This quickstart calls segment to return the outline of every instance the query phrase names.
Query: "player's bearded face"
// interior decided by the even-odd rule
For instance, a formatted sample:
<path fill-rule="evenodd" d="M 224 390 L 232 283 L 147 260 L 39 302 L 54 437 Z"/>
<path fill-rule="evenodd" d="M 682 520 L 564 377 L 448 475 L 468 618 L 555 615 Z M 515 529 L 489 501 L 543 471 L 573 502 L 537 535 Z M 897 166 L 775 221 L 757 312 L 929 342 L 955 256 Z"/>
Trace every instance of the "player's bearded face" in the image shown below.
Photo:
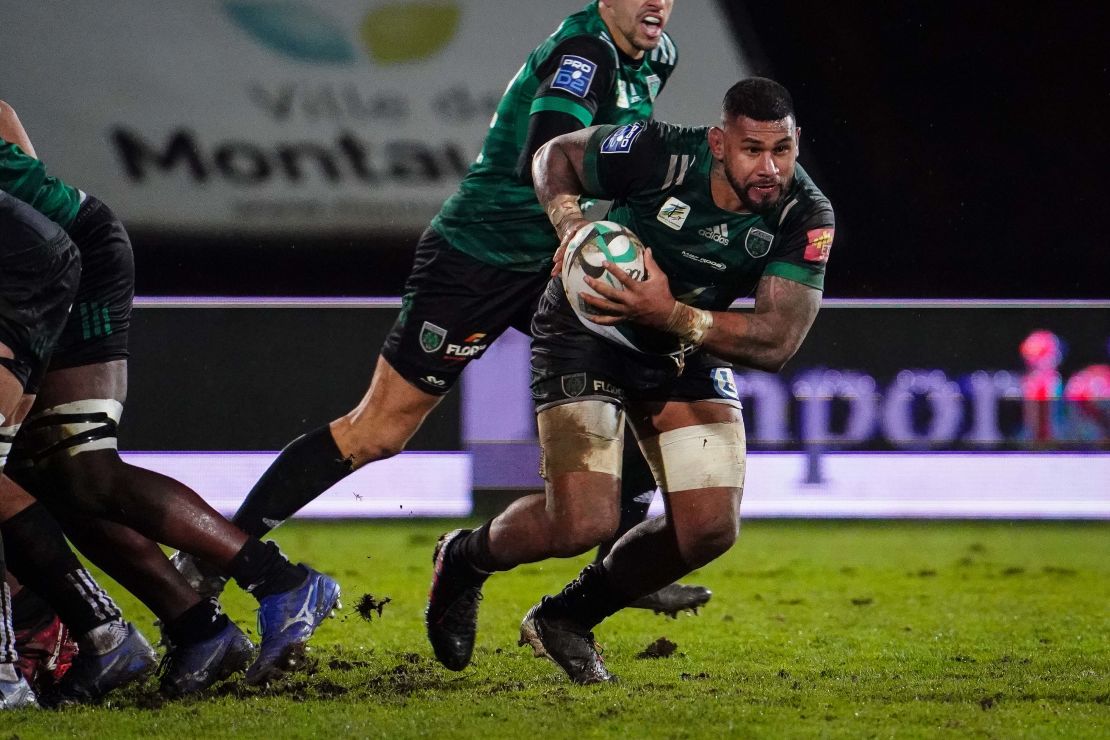
<path fill-rule="evenodd" d="M 741 117 L 726 126 L 723 165 L 724 173 L 732 189 L 746 210 L 761 214 L 773 211 L 780 205 L 793 181 L 797 155 L 797 129 L 792 118 L 766 122 Z"/>
<path fill-rule="evenodd" d="M 635 57 L 639 56 L 638 52 L 650 51 L 659 46 L 663 37 L 663 32 L 672 10 L 674 0 L 602 0 L 598 9 L 622 51 Z"/>

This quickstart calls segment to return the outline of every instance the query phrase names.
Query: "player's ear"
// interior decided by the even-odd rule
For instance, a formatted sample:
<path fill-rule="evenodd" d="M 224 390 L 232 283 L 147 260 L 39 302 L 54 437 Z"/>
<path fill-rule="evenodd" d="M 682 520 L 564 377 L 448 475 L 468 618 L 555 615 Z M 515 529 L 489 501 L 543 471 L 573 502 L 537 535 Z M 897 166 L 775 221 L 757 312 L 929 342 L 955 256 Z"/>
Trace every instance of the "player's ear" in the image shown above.
<path fill-rule="evenodd" d="M 794 136 L 795 152 L 799 154 L 800 150 L 801 134 L 802 131 L 800 127 L 795 128 Z"/>
<path fill-rule="evenodd" d="M 724 159 L 724 132 L 720 127 L 712 126 L 708 130 L 707 137 L 710 150 L 714 158 L 720 161 Z"/>

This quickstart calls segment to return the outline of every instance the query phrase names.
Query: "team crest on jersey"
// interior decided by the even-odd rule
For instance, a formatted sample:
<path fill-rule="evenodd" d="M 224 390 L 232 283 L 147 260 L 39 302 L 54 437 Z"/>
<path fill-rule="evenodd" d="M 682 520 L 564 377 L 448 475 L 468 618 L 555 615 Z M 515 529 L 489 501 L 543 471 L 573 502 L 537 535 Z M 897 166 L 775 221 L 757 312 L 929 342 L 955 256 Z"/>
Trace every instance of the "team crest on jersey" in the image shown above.
<path fill-rule="evenodd" d="M 734 374 L 732 369 L 727 367 L 720 367 L 712 369 L 711 374 L 715 390 L 718 395 L 725 398 L 739 401 L 739 395 L 735 380 Z"/>
<path fill-rule="evenodd" d="M 559 66 L 551 85 L 551 89 L 563 90 L 581 98 L 586 96 L 597 69 L 597 64 L 585 58 L 573 55 L 564 55 L 561 59 Z"/>
<path fill-rule="evenodd" d="M 752 227 L 748 232 L 745 238 L 745 249 L 753 258 L 760 258 L 768 254 L 772 244 L 774 236 L 770 233 L 760 229 Z"/>
<path fill-rule="evenodd" d="M 803 259 L 810 262 L 823 263 L 827 262 L 834 236 L 834 228 L 820 228 L 818 229 L 812 229 L 807 231 L 807 241 Z"/>
<path fill-rule="evenodd" d="M 622 126 L 615 130 L 602 142 L 600 150 L 604 154 L 627 153 L 629 152 L 635 140 L 645 128 L 643 122 L 635 122 Z"/>
<path fill-rule="evenodd" d="M 656 218 L 659 221 L 670 228 L 676 230 L 680 230 L 684 224 L 691 211 L 690 206 L 677 198 L 673 197 L 669 197 L 664 203 L 658 212 Z"/>
<path fill-rule="evenodd" d="M 564 394 L 569 397 L 575 397 L 581 395 L 586 387 L 586 373 L 574 373 L 576 374 L 565 375 L 560 378 L 561 387 Z"/>
<path fill-rule="evenodd" d="M 646 77 L 650 99 L 654 101 L 661 89 L 662 84 L 660 79 L 656 74 L 651 74 Z"/>
<path fill-rule="evenodd" d="M 433 353 L 440 349 L 443 345 L 447 332 L 446 330 L 425 320 L 421 328 L 419 339 L 420 345 L 423 351 L 427 353 Z"/>

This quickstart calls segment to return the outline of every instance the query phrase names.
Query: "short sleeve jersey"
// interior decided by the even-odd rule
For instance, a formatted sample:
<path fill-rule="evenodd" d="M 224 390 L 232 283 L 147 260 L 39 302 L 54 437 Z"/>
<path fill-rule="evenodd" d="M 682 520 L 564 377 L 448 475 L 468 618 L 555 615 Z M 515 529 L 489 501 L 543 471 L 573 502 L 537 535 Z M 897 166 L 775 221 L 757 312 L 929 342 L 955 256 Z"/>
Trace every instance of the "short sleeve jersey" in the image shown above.
<path fill-rule="evenodd" d="M 707 127 L 687 128 L 656 122 L 637 122 L 622 126 L 600 126 L 586 147 L 584 180 L 590 195 L 614 200 L 607 218 L 629 227 L 649 248 L 669 280 L 672 293 L 686 304 L 710 310 L 725 310 L 737 298 L 751 294 L 762 276 L 779 276 L 823 291 L 825 270 L 834 233 L 834 209 L 799 164 L 792 186 L 776 211 L 763 215 L 723 210 L 714 203 L 709 182 L 713 159 L 708 146 Z"/>
<path fill-rule="evenodd" d="M 47 174 L 43 163 L 25 152 L 18 145 L 0 139 L 0 189 L 28 204 L 53 221 L 68 230 L 76 217 L 81 204 L 81 192 L 58 179 Z"/>
<path fill-rule="evenodd" d="M 457 249 L 482 262 L 510 270 L 532 272 L 548 269 L 558 241 L 531 185 L 518 181 L 515 171 L 527 138 L 530 115 L 545 111 L 559 111 L 575 118 L 584 127 L 602 123 L 621 124 L 652 117 L 653 101 L 664 86 L 678 58 L 673 41 L 665 33 L 659 46 L 636 61 L 619 52 L 594 2 L 584 9 L 565 19 L 555 32 L 531 53 L 502 96 L 481 151 L 455 194 L 446 201 L 431 226 Z"/>

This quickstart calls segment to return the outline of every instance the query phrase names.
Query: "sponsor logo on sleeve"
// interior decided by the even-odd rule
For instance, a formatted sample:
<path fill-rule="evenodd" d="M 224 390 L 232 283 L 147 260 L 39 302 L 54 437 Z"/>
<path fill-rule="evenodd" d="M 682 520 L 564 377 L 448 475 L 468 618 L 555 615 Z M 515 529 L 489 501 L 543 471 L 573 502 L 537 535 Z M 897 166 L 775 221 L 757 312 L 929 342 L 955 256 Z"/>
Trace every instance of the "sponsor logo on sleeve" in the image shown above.
<path fill-rule="evenodd" d="M 586 96 L 597 69 L 597 65 L 588 59 L 573 55 L 566 55 L 561 58 L 559 66 L 551 86 L 552 90 L 563 90 L 581 98 Z"/>
<path fill-rule="evenodd" d="M 753 258 L 760 258 L 768 254 L 774 238 L 772 234 L 766 231 L 752 227 L 748 232 L 745 238 L 745 249 Z"/>
<path fill-rule="evenodd" d="M 630 150 L 635 140 L 645 128 L 643 122 L 635 122 L 622 126 L 615 130 L 602 142 L 601 149 L 601 153 L 605 154 L 628 153 Z"/>
<path fill-rule="evenodd" d="M 820 228 L 818 229 L 812 229 L 807 231 L 807 241 L 803 259 L 810 262 L 821 263 L 827 262 L 834 236 L 834 228 Z"/>
<path fill-rule="evenodd" d="M 669 197 L 664 203 L 658 212 L 656 219 L 673 230 L 680 230 L 685 222 L 691 211 L 690 206 L 677 198 L 673 197 Z"/>

